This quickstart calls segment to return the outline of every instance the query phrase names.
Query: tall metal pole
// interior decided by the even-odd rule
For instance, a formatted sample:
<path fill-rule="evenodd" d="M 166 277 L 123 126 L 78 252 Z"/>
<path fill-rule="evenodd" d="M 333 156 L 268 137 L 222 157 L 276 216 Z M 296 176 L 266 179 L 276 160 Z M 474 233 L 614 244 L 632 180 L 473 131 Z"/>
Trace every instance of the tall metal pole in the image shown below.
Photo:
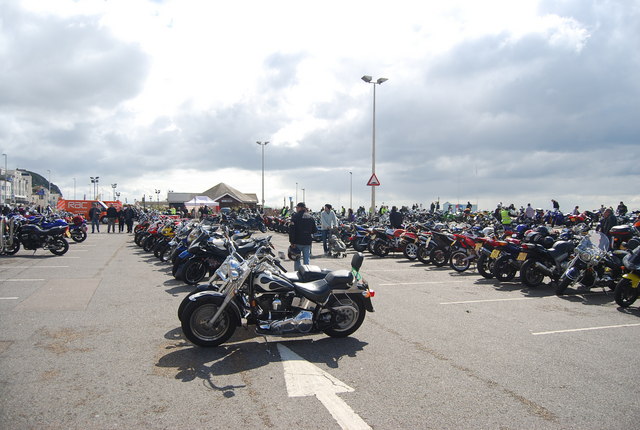
<path fill-rule="evenodd" d="M 305 188 L 300 189 L 302 190 L 303 195 L 302 202 L 304 202 L 306 204 L 305 192 Z"/>
<path fill-rule="evenodd" d="M 76 179 L 75 177 L 73 178 L 74 184 L 74 201 L 76 198 Z"/>
<path fill-rule="evenodd" d="M 48 168 L 47 173 L 48 171 L 48 205 L 52 204 L 51 203 L 51 172 Z"/>
<path fill-rule="evenodd" d="M 7 155 L 8 154 L 4 153 L 2 155 L 4 156 L 5 160 L 4 179 L 2 190 L 2 194 L 1 195 L 3 204 L 4 203 L 6 203 L 6 186 L 8 181 L 7 180 Z"/>
<path fill-rule="evenodd" d="M 375 162 L 376 154 L 375 150 L 376 120 L 376 86 L 381 84 L 388 80 L 387 78 L 379 78 L 375 81 L 373 81 L 372 77 L 368 75 L 364 75 L 361 79 L 367 83 L 373 84 L 373 107 L 372 134 L 372 179 L 375 175 Z M 372 216 L 375 212 L 375 198 L 376 186 L 371 186 L 371 209 L 370 209 Z"/>
<path fill-rule="evenodd" d="M 296 182 L 296 190 L 295 199 L 297 205 L 298 202 L 298 182 Z"/>
<path fill-rule="evenodd" d="M 270 142 L 268 141 L 262 142 L 260 141 L 255 142 L 262 147 L 262 210 L 264 211 L 265 200 L 264 197 L 264 150 L 265 146 Z"/>
<path fill-rule="evenodd" d="M 353 172 L 349 171 L 350 177 L 350 201 L 349 208 L 352 209 L 353 209 L 352 198 L 352 173 Z"/>

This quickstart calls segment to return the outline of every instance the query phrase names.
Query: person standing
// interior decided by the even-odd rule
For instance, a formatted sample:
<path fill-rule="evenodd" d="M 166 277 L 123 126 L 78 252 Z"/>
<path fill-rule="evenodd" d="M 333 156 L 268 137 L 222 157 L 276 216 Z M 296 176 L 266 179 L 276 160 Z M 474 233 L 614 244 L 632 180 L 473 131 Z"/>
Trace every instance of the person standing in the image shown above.
<path fill-rule="evenodd" d="M 325 204 L 324 208 L 320 215 L 321 232 L 323 245 L 324 255 L 328 255 L 329 249 L 328 244 L 328 240 L 331 234 L 331 230 L 334 228 L 337 228 L 338 224 L 337 216 L 333 210 L 331 204 Z"/>
<path fill-rule="evenodd" d="M 289 232 L 289 241 L 292 248 L 296 248 L 300 250 L 302 255 L 303 264 L 307 265 L 310 264 L 312 236 L 317 230 L 315 221 L 311 215 L 307 213 L 307 209 L 305 203 L 301 202 L 296 205 L 296 212 L 291 217 L 291 224 Z M 298 270 L 301 264 L 300 259 L 296 259 L 293 269 Z"/>
<path fill-rule="evenodd" d="M 610 208 L 605 209 L 599 228 L 601 232 L 606 235 L 611 242 L 611 236 L 610 231 L 613 226 L 617 225 L 617 219 L 615 215 L 613 215 L 613 210 Z"/>
<path fill-rule="evenodd" d="M 391 213 L 390 211 L 389 219 L 391 227 L 395 229 L 399 229 L 402 228 L 403 218 L 403 217 L 402 213 L 398 211 L 396 206 L 392 206 Z"/>
<path fill-rule="evenodd" d="M 100 218 L 101 211 L 97 203 L 92 206 L 89 212 L 89 217 L 91 221 L 92 231 L 93 234 L 96 230 L 99 234 Z"/>
<path fill-rule="evenodd" d="M 108 209 L 107 210 L 108 229 L 107 232 L 110 233 L 112 229 L 115 234 L 115 224 L 117 216 L 117 210 L 114 206 L 113 204 L 110 204 Z"/>
<path fill-rule="evenodd" d="M 133 210 L 129 204 L 124 210 L 123 213 L 124 217 L 124 221 L 127 227 L 127 233 L 132 233 L 135 214 Z"/>
<path fill-rule="evenodd" d="M 620 216 L 624 216 L 627 214 L 628 210 L 627 206 L 621 201 L 617 208 L 617 214 Z"/>
<path fill-rule="evenodd" d="M 124 231 L 125 220 L 124 215 L 124 208 L 121 207 L 117 212 L 118 224 L 118 232 L 121 233 Z"/>
<path fill-rule="evenodd" d="M 529 204 L 528 202 L 527 207 L 525 210 L 525 216 L 527 220 L 533 220 L 535 215 L 535 211 L 532 207 L 530 203 Z"/>

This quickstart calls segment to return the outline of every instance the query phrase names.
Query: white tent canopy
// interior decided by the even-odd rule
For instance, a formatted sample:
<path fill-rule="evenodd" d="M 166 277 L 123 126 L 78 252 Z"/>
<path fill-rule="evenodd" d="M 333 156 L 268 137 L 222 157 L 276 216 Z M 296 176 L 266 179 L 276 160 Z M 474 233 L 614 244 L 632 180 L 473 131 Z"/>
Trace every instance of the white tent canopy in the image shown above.
<path fill-rule="evenodd" d="M 195 196 L 194 198 L 189 201 L 185 202 L 184 205 L 189 208 L 190 207 L 200 207 L 204 206 L 213 207 L 219 207 L 219 203 L 211 199 L 207 196 Z"/>

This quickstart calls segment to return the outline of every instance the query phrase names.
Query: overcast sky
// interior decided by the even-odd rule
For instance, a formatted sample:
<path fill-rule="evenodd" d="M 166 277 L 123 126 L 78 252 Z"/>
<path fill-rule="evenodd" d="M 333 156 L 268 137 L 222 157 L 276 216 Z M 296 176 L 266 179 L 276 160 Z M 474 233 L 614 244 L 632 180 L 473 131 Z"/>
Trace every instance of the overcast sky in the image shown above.
<path fill-rule="evenodd" d="M 80 197 L 90 194 L 90 176 L 99 176 L 103 194 L 112 195 L 111 183 L 129 203 L 160 191 L 201 192 L 221 182 L 261 198 L 261 148 L 255 141 L 270 141 L 265 148 L 265 205 L 282 207 L 284 199 L 304 197 L 313 208 L 326 202 L 349 207 L 351 178 L 354 207 L 370 205 L 370 187 L 365 186 L 371 174 L 373 85 L 361 81 L 363 74 L 389 80 L 376 88 L 376 142 L 377 204 L 427 204 L 439 197 L 441 201 L 480 203 L 480 208 L 491 209 L 499 202 L 548 208 L 555 197 L 566 212 L 578 205 L 585 209 L 625 202 L 631 208 L 640 208 L 640 0 L 552 0 L 417 1 L 287 1 L 3 0 L 0 4 L 0 147 L 8 156 L 9 168 L 21 167 L 51 177 L 67 198 Z"/>

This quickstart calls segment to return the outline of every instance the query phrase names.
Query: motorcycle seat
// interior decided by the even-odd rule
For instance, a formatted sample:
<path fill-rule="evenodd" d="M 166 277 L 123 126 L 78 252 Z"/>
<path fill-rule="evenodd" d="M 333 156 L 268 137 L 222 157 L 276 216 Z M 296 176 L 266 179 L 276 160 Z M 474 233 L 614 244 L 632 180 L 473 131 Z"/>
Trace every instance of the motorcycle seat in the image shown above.
<path fill-rule="evenodd" d="M 325 279 L 329 286 L 333 288 L 343 289 L 347 289 L 353 281 L 354 277 L 351 271 L 347 270 L 336 270 L 338 271 L 333 271 L 328 274 Z"/>
<path fill-rule="evenodd" d="M 326 279 L 327 278 L 305 283 L 294 283 L 294 287 L 297 293 L 308 299 L 317 303 L 325 303 L 331 291 L 331 289 Z"/>
<path fill-rule="evenodd" d="M 23 233 L 29 232 L 30 233 L 34 233 L 40 235 L 59 235 L 64 233 L 66 229 L 66 226 L 58 226 L 47 229 L 43 229 L 37 225 L 24 225 L 21 229 Z"/>

